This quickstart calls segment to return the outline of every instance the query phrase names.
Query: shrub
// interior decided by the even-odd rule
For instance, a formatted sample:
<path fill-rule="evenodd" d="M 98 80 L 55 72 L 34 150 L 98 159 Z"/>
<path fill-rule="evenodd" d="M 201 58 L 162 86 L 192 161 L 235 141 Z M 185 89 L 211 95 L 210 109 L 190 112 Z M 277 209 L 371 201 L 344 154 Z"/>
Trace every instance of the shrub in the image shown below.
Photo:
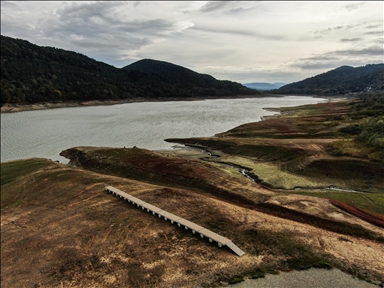
<path fill-rule="evenodd" d="M 354 125 L 350 125 L 346 127 L 344 127 L 339 129 L 339 132 L 352 135 L 357 135 L 361 133 L 362 129 L 359 124 L 352 124 Z"/>

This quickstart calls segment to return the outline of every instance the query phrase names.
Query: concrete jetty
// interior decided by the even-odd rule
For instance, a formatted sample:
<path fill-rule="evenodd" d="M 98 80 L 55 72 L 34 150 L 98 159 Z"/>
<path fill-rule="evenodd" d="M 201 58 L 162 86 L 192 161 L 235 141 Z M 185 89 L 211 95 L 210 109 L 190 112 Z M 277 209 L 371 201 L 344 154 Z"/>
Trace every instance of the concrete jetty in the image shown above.
<path fill-rule="evenodd" d="M 184 227 L 185 230 L 190 230 L 194 234 L 199 234 L 200 238 L 206 237 L 210 242 L 216 241 L 219 247 L 226 246 L 239 256 L 243 256 L 245 253 L 229 239 L 218 234 L 197 224 L 161 209 L 155 206 L 118 189 L 114 187 L 106 185 L 105 187 L 105 191 L 122 199 L 127 202 L 132 204 L 143 210 L 145 210 L 153 215 L 163 219 L 170 222 L 171 224 L 175 224 L 179 227 Z"/>

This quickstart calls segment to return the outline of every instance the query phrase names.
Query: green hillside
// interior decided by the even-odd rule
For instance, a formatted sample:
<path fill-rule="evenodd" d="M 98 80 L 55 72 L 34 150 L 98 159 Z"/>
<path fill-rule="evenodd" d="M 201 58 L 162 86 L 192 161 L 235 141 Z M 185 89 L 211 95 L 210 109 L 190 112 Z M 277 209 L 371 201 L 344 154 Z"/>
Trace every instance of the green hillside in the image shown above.
<path fill-rule="evenodd" d="M 287 94 L 301 94 L 332 95 L 340 95 L 368 91 L 384 91 L 384 64 L 369 64 L 365 66 L 357 67 L 343 66 L 319 75 L 286 85 L 274 91 L 274 93 Z"/>
<path fill-rule="evenodd" d="M 168 69 L 168 74 L 164 75 L 131 69 L 120 69 L 102 62 L 97 61 L 79 53 L 51 47 L 41 47 L 24 40 L 9 37 L 1 35 L 1 106 L 7 103 L 28 104 L 43 102 L 105 100 L 117 100 L 141 98 L 142 99 L 180 98 L 214 96 L 256 95 L 258 92 L 247 88 L 238 83 L 227 81 L 219 81 L 208 75 L 202 75 L 182 67 L 168 63 L 172 66 L 189 71 L 191 78 L 183 78 L 171 73 L 179 73 L 179 70 Z"/>

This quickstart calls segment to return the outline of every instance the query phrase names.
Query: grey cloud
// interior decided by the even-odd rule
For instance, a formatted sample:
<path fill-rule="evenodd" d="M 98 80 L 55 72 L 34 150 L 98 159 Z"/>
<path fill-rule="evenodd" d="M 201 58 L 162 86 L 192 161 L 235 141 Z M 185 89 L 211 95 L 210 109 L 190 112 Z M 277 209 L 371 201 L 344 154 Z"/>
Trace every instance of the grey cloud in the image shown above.
<path fill-rule="evenodd" d="M 256 37 L 272 40 L 284 40 L 286 36 L 280 35 L 276 35 L 264 34 L 257 32 L 253 31 L 236 29 L 225 27 L 210 27 L 199 25 L 194 25 L 196 26 L 189 28 L 195 30 L 196 30 L 213 33 L 228 34 L 242 35 Z"/>
<path fill-rule="evenodd" d="M 351 59 L 348 60 L 342 59 L 337 60 L 328 62 L 309 62 L 311 61 L 299 63 L 290 66 L 297 68 L 301 68 L 299 69 L 307 71 L 310 70 L 323 70 L 328 71 L 336 68 L 341 66 L 345 66 L 345 65 L 354 67 L 363 66 L 369 63 L 372 63 L 372 61 L 368 62 L 363 59 Z M 316 72 L 317 75 L 320 72 Z"/>
<path fill-rule="evenodd" d="M 342 42 L 357 42 L 362 40 L 362 38 L 343 38 L 338 41 Z"/>
<path fill-rule="evenodd" d="M 114 49 L 110 50 L 119 53 L 123 50 L 139 49 L 143 46 L 152 43 L 154 37 L 161 37 L 162 33 L 172 31 L 172 22 L 167 20 L 159 19 L 128 21 L 121 20 L 114 16 L 115 9 L 121 9 L 120 5 L 125 5 L 125 3 L 103 3 L 98 2 L 89 4 L 81 3 L 82 4 L 75 3 L 62 9 L 57 12 L 59 21 L 51 21 L 45 30 L 45 37 L 67 38 L 75 44 L 85 48 L 87 47 L 91 49 L 93 44 L 95 49 L 105 49 L 113 44 Z"/>
<path fill-rule="evenodd" d="M 276 70 L 272 70 L 264 69 L 266 70 L 255 71 L 233 72 L 223 72 L 219 71 L 215 72 L 211 72 L 209 73 L 217 79 L 230 79 L 234 81 L 242 83 L 253 82 L 268 82 L 272 83 L 277 82 L 290 83 L 301 80 L 308 77 L 308 75 L 306 72 L 284 71 L 278 69 Z"/>
<path fill-rule="evenodd" d="M 300 68 L 304 70 L 308 70 L 327 69 L 332 69 L 342 65 L 341 63 L 336 61 L 337 62 L 305 62 L 293 65 L 291 66 L 295 67 Z"/>
<path fill-rule="evenodd" d="M 339 59 L 335 56 L 327 55 L 328 54 L 324 54 L 322 55 L 318 55 L 305 58 L 303 59 L 310 61 L 327 61 Z"/>
<path fill-rule="evenodd" d="M 93 49 L 97 49 L 98 50 L 107 48 L 111 49 L 115 49 L 116 47 L 116 42 L 109 42 L 103 43 L 99 41 L 85 40 L 72 40 L 71 42 L 75 44 L 76 46 Z M 130 45 L 134 44 L 140 47 L 152 43 L 147 38 L 143 38 L 143 39 L 132 37 L 128 37 L 130 38 L 124 39 L 126 41 L 123 41 L 132 44 Z M 120 48 L 121 47 L 123 43 L 120 43 Z"/>
<path fill-rule="evenodd" d="M 115 45 L 112 43 L 102 43 L 89 40 L 72 40 L 71 42 L 75 44 L 76 46 L 81 47 L 89 48 L 93 48 L 97 47 L 97 49 L 108 48 L 115 48 Z"/>
<path fill-rule="evenodd" d="M 383 35 L 383 30 L 381 31 L 372 31 L 364 33 L 364 35 Z"/>
<path fill-rule="evenodd" d="M 232 3 L 228 1 L 210 1 L 200 8 L 200 11 L 205 12 L 213 12 L 211 11 L 219 10 L 226 6 L 231 5 Z"/>
<path fill-rule="evenodd" d="M 19 9 L 19 5 L 18 7 L 15 3 L 8 1 L 1 1 L 2 10 L 4 8 L 15 8 Z"/>
<path fill-rule="evenodd" d="M 237 14 L 246 12 L 251 11 L 253 11 L 255 13 L 254 15 L 262 10 L 259 5 L 259 3 L 252 3 L 253 5 L 248 7 L 248 8 L 243 7 L 239 7 L 231 9 L 226 12 L 229 14 Z M 257 7 L 257 11 L 256 9 Z M 241 1 L 240 2 L 241 4 Z"/>
<path fill-rule="evenodd" d="M 330 55 L 322 54 L 324 55 L 317 55 L 305 58 L 300 59 L 293 64 L 289 66 L 299 68 L 304 70 L 321 69 L 326 69 L 330 68 L 335 67 L 335 63 L 338 59 L 337 57 Z"/>
<path fill-rule="evenodd" d="M 68 30 L 77 35 L 76 31 L 90 32 L 92 34 L 98 31 L 106 31 L 104 30 L 114 31 L 118 30 L 131 33 L 138 33 L 143 34 L 147 33 L 151 35 L 158 35 L 160 31 L 166 30 L 171 30 L 173 22 L 163 19 L 140 20 L 130 21 L 123 21 L 114 16 L 114 9 L 120 9 L 120 5 L 125 5 L 125 3 L 96 2 L 98 3 L 73 5 L 59 12 L 59 17 L 61 21 L 61 30 Z M 105 23 L 95 23 L 96 19 Z"/>
<path fill-rule="evenodd" d="M 135 53 L 143 47 L 154 43 L 156 38 L 164 37 L 164 33 L 172 33 L 174 29 L 172 22 L 164 19 L 135 20 L 117 17 L 115 12 L 123 9 L 122 5 L 135 5 L 132 3 L 98 2 L 96 3 L 72 3 L 57 11 L 57 19 L 53 19 L 43 24 L 44 38 L 49 38 L 53 42 L 57 42 L 58 39 L 66 39 L 63 49 L 76 50 L 93 58 L 103 60 L 107 57 L 109 62 L 122 66 L 123 60 L 118 60 L 135 57 Z"/>
<path fill-rule="evenodd" d="M 368 63 L 366 56 L 370 57 L 379 56 L 383 56 L 383 49 L 379 46 L 370 47 L 361 49 L 353 49 L 339 50 L 328 52 L 322 54 L 300 59 L 296 63 L 289 65 L 292 67 L 299 68 L 303 70 L 309 70 L 332 69 L 343 65 L 358 66 L 365 65 L 371 62 L 373 58 L 369 58 Z"/>
<path fill-rule="evenodd" d="M 83 18 L 87 19 L 93 16 L 103 18 L 108 18 L 108 14 L 116 7 L 122 6 L 122 3 L 111 2 L 107 3 L 103 2 L 89 3 L 79 3 L 73 2 L 69 4 L 71 5 L 67 5 L 63 8 L 57 11 L 58 14 L 61 21 L 67 21 L 73 19 Z"/>
<path fill-rule="evenodd" d="M 232 9 L 228 11 L 229 13 L 233 14 L 237 14 L 245 11 L 247 9 L 241 8 L 234 8 L 236 9 Z"/>
<path fill-rule="evenodd" d="M 202 31 L 207 32 L 217 33 L 226 34 L 236 34 L 248 36 L 255 36 L 257 35 L 253 32 L 246 30 L 242 30 L 229 28 L 215 27 L 210 27 L 199 25 L 195 25 L 195 26 L 190 28 L 190 29 Z"/>
<path fill-rule="evenodd" d="M 334 27 L 330 27 L 326 29 L 318 30 L 317 30 L 313 33 L 318 34 L 327 34 L 333 31 L 338 30 L 350 30 L 362 25 L 364 24 L 362 23 L 363 24 L 349 25 L 342 25 L 344 26 L 339 25 Z"/>
<path fill-rule="evenodd" d="M 153 20 L 139 20 L 126 22 L 116 21 L 113 28 L 114 32 L 118 30 L 119 31 L 128 33 L 133 34 L 146 35 L 159 36 L 163 34 L 161 33 L 168 32 L 172 32 L 173 30 L 172 26 L 173 24 L 172 22 L 162 19 L 155 19 Z"/>
<path fill-rule="evenodd" d="M 24 9 L 19 7 L 19 5 L 12 3 L 1 1 L 1 34 L 8 35 L 12 37 L 19 38 L 27 40 L 29 39 L 33 40 L 35 38 L 39 39 L 41 35 L 41 31 L 37 29 L 31 22 L 24 18 L 18 17 L 16 13 L 11 13 L 14 11 L 21 11 Z"/>
<path fill-rule="evenodd" d="M 381 27 L 383 27 L 383 25 L 381 24 L 377 24 L 379 25 L 369 25 L 364 28 L 371 29 Z"/>
<path fill-rule="evenodd" d="M 11 31 L 10 36 L 15 37 L 15 35 L 23 39 L 28 39 L 34 43 L 40 45 L 53 45 L 60 48 L 79 52 L 96 59 L 102 60 L 107 59 L 109 63 L 115 63 L 121 66 L 125 59 L 133 59 L 137 57 L 138 52 L 144 47 L 154 43 L 157 40 L 168 36 L 176 31 L 180 31 L 180 27 L 176 25 L 169 19 L 147 19 L 143 18 L 135 20 L 137 17 L 133 14 L 132 17 L 120 17 L 120 11 L 131 11 L 130 13 L 135 13 L 135 3 L 129 2 L 117 2 L 76 3 L 72 2 L 61 6 L 47 17 L 41 18 L 38 23 L 34 23 L 36 27 L 30 25 L 21 19 L 14 20 L 10 13 L 5 15 L 8 18 L 2 17 L 2 31 Z M 125 9 L 126 6 L 130 6 L 130 10 Z M 32 40 L 30 35 L 34 35 Z"/>
<path fill-rule="evenodd" d="M 314 31 L 314 34 L 326 34 L 330 32 L 332 30 L 329 28 L 327 29 L 318 30 Z"/>
<path fill-rule="evenodd" d="M 324 53 L 324 54 L 312 57 L 305 59 L 315 59 L 315 57 L 337 57 L 341 56 L 360 55 L 369 55 L 374 56 L 383 54 L 383 48 L 379 46 L 374 46 L 370 47 L 361 49 L 354 49 L 338 50 Z"/>
<path fill-rule="evenodd" d="M 337 55 L 347 56 L 354 55 L 370 55 L 372 56 L 383 55 L 383 48 L 378 46 L 373 46 L 375 47 L 371 47 L 358 50 L 358 49 L 339 50 L 332 52 L 332 54 Z"/>
<path fill-rule="evenodd" d="M 254 3 L 250 3 L 248 2 L 244 7 L 244 1 L 210 1 L 199 9 L 199 11 L 206 13 L 210 12 L 221 11 L 226 14 L 237 14 L 249 11 L 255 9 L 255 7 L 258 7 L 258 3 L 252 2 Z"/>
<path fill-rule="evenodd" d="M 339 50 L 328 52 L 322 54 L 300 59 L 295 63 L 290 66 L 295 67 L 305 70 L 328 69 L 335 68 L 339 66 L 346 65 L 345 61 L 351 62 L 349 65 L 354 66 L 363 65 L 367 64 L 367 58 L 361 56 L 367 56 L 371 57 L 378 56 L 383 56 L 383 49 L 378 46 L 371 47 L 360 49 L 353 49 Z M 349 60 L 347 60 L 343 56 L 347 56 Z"/>
<path fill-rule="evenodd" d="M 345 8 L 349 11 L 355 10 L 359 8 L 361 6 L 365 4 L 366 3 L 354 3 L 352 4 L 348 4 L 345 6 L 343 7 Z"/>

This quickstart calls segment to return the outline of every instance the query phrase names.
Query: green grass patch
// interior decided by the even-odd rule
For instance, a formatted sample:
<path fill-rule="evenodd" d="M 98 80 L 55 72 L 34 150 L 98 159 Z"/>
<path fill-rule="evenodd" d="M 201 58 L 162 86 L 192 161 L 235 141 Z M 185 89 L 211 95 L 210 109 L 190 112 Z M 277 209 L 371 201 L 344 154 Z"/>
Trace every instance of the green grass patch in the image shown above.
<path fill-rule="evenodd" d="M 252 279 L 264 278 L 266 274 L 265 270 L 260 268 L 258 268 L 255 272 L 254 270 L 250 277 Z"/>
<path fill-rule="evenodd" d="M 272 185 L 275 187 L 280 187 L 286 189 L 291 189 L 295 187 L 314 187 L 325 184 L 317 179 L 310 179 L 309 177 L 301 176 L 285 171 L 282 171 L 280 167 L 276 165 L 265 163 L 258 163 L 252 166 L 254 173 L 260 177 L 263 181 Z"/>
<path fill-rule="evenodd" d="M 294 192 L 294 194 L 299 194 L 335 200 L 348 204 L 355 207 L 376 213 L 384 215 L 384 194 L 366 193 L 341 192 L 332 191 L 326 192 L 315 192 L 305 191 L 303 192 Z"/>
<path fill-rule="evenodd" d="M 327 145 L 327 152 L 335 156 L 349 156 L 368 159 L 373 161 L 384 162 L 384 152 L 382 149 L 378 149 L 374 147 L 369 147 L 357 141 L 352 139 L 348 140 L 341 140 L 333 142 Z"/>
<path fill-rule="evenodd" d="M 323 182 L 326 185 L 318 185 L 321 186 L 330 186 L 330 185 L 345 189 L 349 189 L 364 192 L 382 192 L 384 189 L 384 178 L 383 180 L 384 167 L 381 163 L 354 158 L 356 159 L 333 159 L 320 159 L 311 162 L 305 166 L 305 169 L 295 169 L 294 173 L 299 176 L 304 176 L 315 181 Z"/>
<path fill-rule="evenodd" d="M 111 159 L 119 161 L 132 159 L 132 158 L 149 156 L 153 157 L 151 151 L 145 149 L 135 148 L 105 148 L 101 149 L 98 149 L 90 152 L 89 155 L 96 157 Z"/>
<path fill-rule="evenodd" d="M 49 161 L 44 159 L 35 159 L 31 159 L 2 163 L 2 171 L 1 175 L 2 179 L 1 192 L 1 209 L 4 210 L 31 204 L 36 205 L 52 205 L 61 206 L 57 201 L 58 197 L 69 197 L 67 193 L 74 187 L 84 187 L 88 185 L 105 182 L 105 176 L 95 174 L 80 170 L 81 169 L 64 168 Z M 43 199 L 52 199 L 47 202 Z M 50 169 L 43 169 L 48 166 Z"/>
<path fill-rule="evenodd" d="M 40 158 L 32 158 L 30 159 L 13 161 L 1 163 L 1 186 L 11 182 L 20 177 L 34 172 L 40 169 L 48 166 L 52 164 L 51 160 Z"/>
<path fill-rule="evenodd" d="M 246 273 L 247 277 L 253 279 L 264 278 L 267 274 L 278 275 L 279 273 L 278 267 L 276 266 L 264 266 L 267 264 L 262 264 L 254 270 L 250 271 L 251 272 Z"/>
<path fill-rule="evenodd" d="M 239 165 L 252 169 L 252 172 L 258 176 L 261 180 L 274 186 L 275 187 L 280 187 L 286 189 L 291 189 L 295 187 L 315 187 L 325 185 L 329 183 L 321 181 L 318 179 L 312 179 L 308 177 L 297 175 L 286 171 L 282 171 L 280 167 L 272 163 L 255 162 L 249 159 L 241 157 L 233 156 L 223 156 L 220 161 L 233 163 Z"/>
<path fill-rule="evenodd" d="M 239 283 L 245 280 L 244 279 L 242 276 L 240 276 L 237 275 L 233 277 L 228 280 L 228 284 L 231 284 L 229 285 Z"/>
<path fill-rule="evenodd" d="M 59 183 L 72 182 L 80 183 L 86 185 L 98 183 L 105 182 L 103 175 L 90 175 L 81 171 L 66 169 L 67 170 L 51 171 L 50 171 L 46 173 L 36 175 L 35 178 L 36 181 L 43 181 L 56 182 L 59 186 Z"/>
<path fill-rule="evenodd" d="M 317 268 L 328 269 L 328 270 L 332 269 L 332 266 L 321 258 L 314 257 L 310 258 L 306 258 L 302 257 L 303 258 L 292 258 L 287 260 L 286 263 L 288 267 L 298 271 L 303 270 L 307 270 L 311 268 Z"/>
<path fill-rule="evenodd" d="M 172 142 L 183 143 L 198 143 L 201 145 L 208 146 L 210 149 L 222 151 L 224 153 L 232 155 L 238 155 L 257 158 L 263 158 L 264 161 L 273 161 L 280 160 L 287 161 L 291 160 L 300 155 L 302 151 L 298 149 L 290 149 L 283 147 L 277 147 L 269 145 L 247 144 L 239 144 L 233 141 L 225 140 L 222 137 L 220 140 L 214 139 L 190 138 L 188 139 L 172 139 Z"/>

